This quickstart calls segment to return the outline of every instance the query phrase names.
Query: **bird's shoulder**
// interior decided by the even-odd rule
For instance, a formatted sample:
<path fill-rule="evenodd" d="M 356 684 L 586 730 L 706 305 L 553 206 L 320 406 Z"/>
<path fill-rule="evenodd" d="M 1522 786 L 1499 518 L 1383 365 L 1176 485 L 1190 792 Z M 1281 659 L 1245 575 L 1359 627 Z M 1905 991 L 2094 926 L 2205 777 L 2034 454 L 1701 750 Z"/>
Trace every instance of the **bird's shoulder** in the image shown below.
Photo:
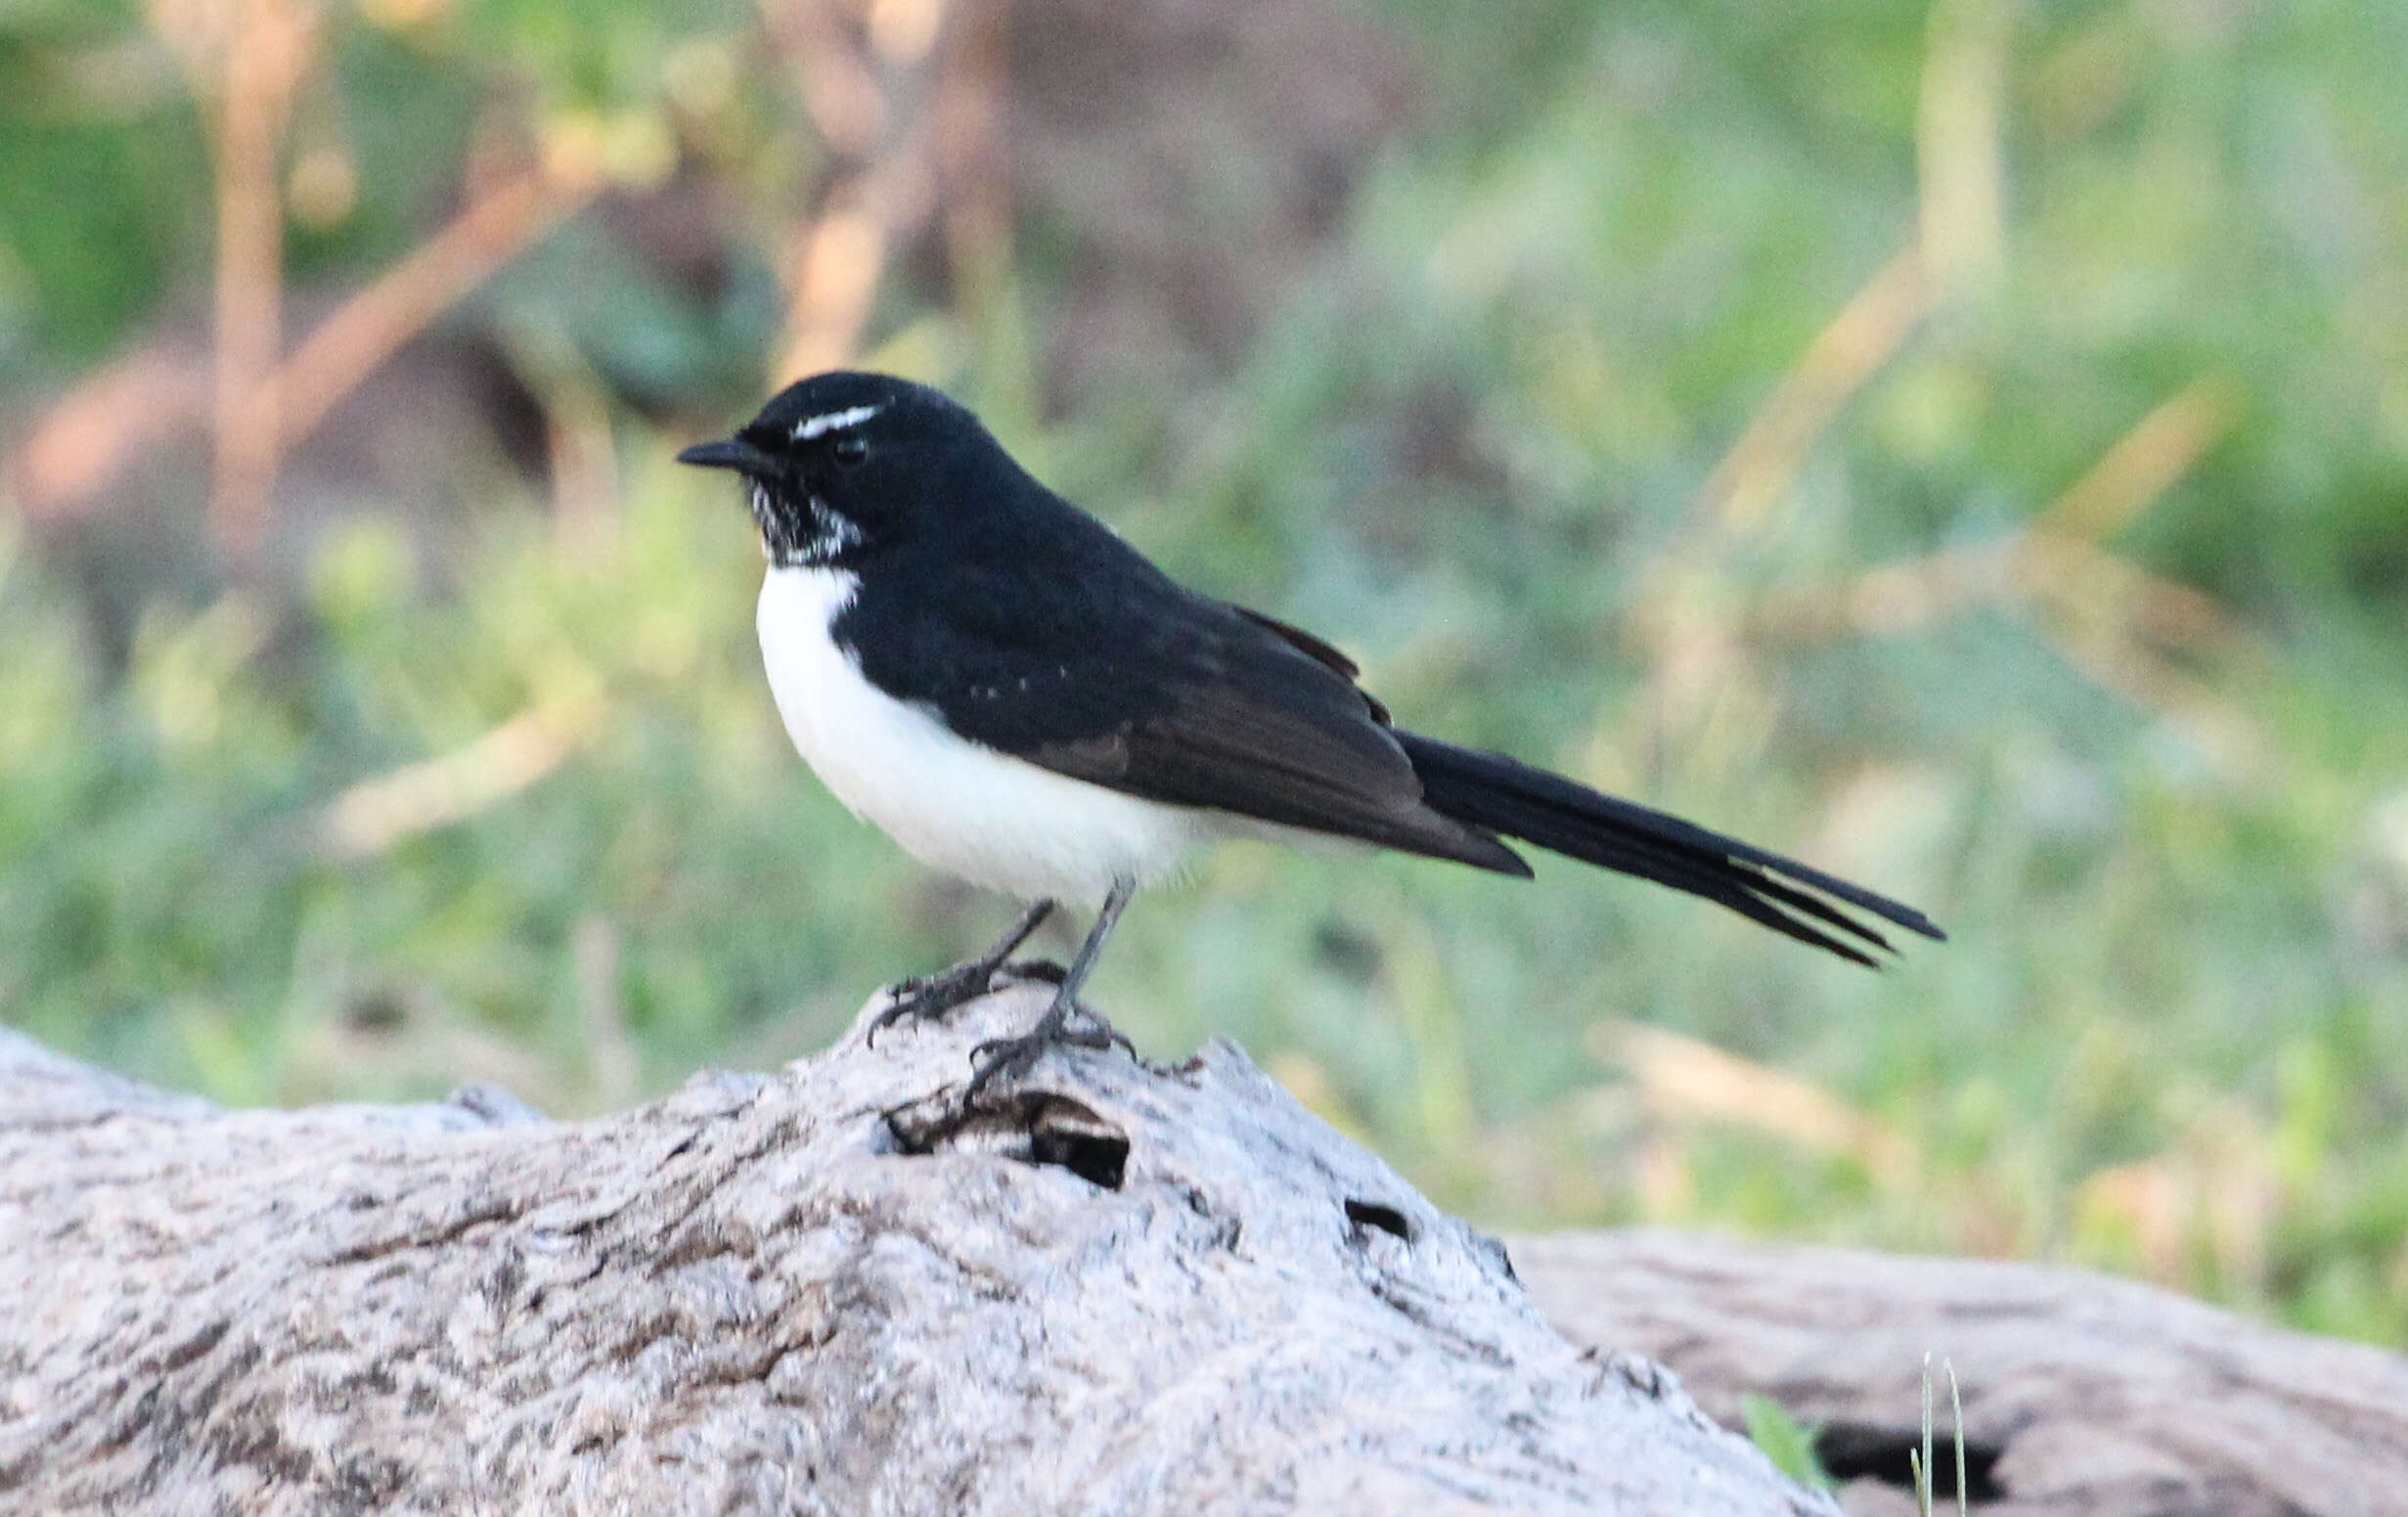
<path fill-rule="evenodd" d="M 955 530 L 925 539 L 864 580 L 835 630 L 870 680 L 891 694 L 932 707 L 958 732 L 1015 751 L 1122 732 L 1188 710 L 1283 714 L 1285 721 L 1362 729 L 1373 749 L 1386 749 L 1385 711 L 1355 685 L 1356 665 L 1327 642 L 1306 631 L 1182 586 L 1099 520 L 1041 487 L 959 517 Z"/>
<path fill-rule="evenodd" d="M 834 629 L 870 679 L 891 695 L 934 706 L 958 731 L 1017 749 L 1050 737 L 1083 736 L 1136 725 L 1200 700 L 1264 703 L 1350 723 L 1384 722 L 1385 713 L 1354 685 L 1355 665 L 1324 640 L 1268 616 L 1187 590 L 1114 538 L 1072 555 L 941 556 L 868 577 Z"/>

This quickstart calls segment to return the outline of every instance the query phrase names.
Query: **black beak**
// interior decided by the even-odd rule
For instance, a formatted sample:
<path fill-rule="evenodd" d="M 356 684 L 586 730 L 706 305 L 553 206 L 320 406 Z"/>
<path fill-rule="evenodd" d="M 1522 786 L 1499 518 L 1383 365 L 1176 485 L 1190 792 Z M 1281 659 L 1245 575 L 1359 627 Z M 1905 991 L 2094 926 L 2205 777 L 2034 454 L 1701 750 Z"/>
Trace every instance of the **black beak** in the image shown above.
<path fill-rule="evenodd" d="M 698 444 L 686 449 L 677 456 L 677 462 L 692 466 L 738 470 L 749 474 L 765 476 L 777 473 L 780 468 L 779 461 L 767 452 L 738 438 Z"/>

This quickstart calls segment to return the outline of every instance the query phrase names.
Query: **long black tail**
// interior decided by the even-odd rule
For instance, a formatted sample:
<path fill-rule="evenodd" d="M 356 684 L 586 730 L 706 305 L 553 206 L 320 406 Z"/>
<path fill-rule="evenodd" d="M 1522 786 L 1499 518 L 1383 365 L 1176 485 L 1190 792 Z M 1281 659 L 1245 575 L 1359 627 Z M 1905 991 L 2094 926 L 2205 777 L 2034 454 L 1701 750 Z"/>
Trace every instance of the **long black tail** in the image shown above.
<path fill-rule="evenodd" d="M 1887 952 L 1892 946 L 1879 931 L 1798 886 L 1803 886 L 1936 941 L 1945 934 L 1920 912 L 1825 873 L 1671 816 L 1604 794 L 1500 754 L 1470 750 L 1399 730 L 1396 735 L 1421 780 L 1426 803 L 1446 816 L 1583 861 L 1653 881 L 1713 901 L 1776 931 L 1869 967 L 1876 961 L 1848 937 Z"/>

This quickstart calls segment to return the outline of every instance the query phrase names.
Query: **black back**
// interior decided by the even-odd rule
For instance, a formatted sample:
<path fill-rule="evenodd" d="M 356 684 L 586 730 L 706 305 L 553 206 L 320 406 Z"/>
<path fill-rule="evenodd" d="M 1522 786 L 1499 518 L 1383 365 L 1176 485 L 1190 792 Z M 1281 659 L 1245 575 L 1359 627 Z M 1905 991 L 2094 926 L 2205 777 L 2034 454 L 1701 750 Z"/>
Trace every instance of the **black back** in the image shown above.
<path fill-rule="evenodd" d="M 932 709 L 955 734 L 1055 772 L 1149 799 L 1205 808 L 1522 874 L 1528 867 L 1486 831 L 1445 818 L 1422 803 L 1420 782 L 1379 706 L 1353 684 L 1353 666 L 1315 638 L 1180 587 L 1109 529 L 1028 475 L 966 410 L 934 391 L 883 376 L 838 373 L 808 379 L 779 395 L 736 439 L 760 457 L 748 467 L 773 558 L 853 573 L 859 586 L 830 630 L 868 680 L 885 693 Z M 796 429 L 860 412 L 862 417 L 803 439 Z M 833 546 L 785 558 L 780 552 L 798 540 Z"/>

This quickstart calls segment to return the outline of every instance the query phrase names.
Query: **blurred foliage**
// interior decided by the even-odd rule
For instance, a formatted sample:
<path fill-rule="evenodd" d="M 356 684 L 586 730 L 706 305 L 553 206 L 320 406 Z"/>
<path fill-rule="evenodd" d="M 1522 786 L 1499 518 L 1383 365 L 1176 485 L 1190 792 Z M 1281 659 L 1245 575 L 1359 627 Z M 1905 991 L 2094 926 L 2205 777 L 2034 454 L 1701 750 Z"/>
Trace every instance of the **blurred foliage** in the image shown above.
<path fill-rule="evenodd" d="M 981 283 L 889 271 L 863 356 L 953 387 L 1047 476 L 1189 581 L 1332 635 L 1405 723 L 1539 760 L 1806 858 L 1927 908 L 1955 933 L 1877 978 L 1820 959 L 1700 904 L 1557 864 L 1529 889 L 1421 864 L 1225 851 L 1129 918 L 1094 999 L 1158 1056 L 1222 1033 L 1446 1202 L 1499 1227 L 1649 1221 L 2079 1262 L 2142 1274 L 2317 1329 L 2408 1343 L 2408 10 L 2388 4 L 2163 0 L 1994 8 L 1980 0 L 1804 8 L 1543 1 L 1516 9 L 1395 0 L 1356 12 L 1411 59 L 1416 103 L 1225 362 L 1047 404 L 1081 273 L 1068 231 L 1040 225 Z M 754 550 L 723 481 L 680 476 L 666 416 L 736 417 L 774 382 L 782 240 L 827 155 L 743 8 L 371 1 L 322 16 L 321 66 L 293 108 L 285 257 L 296 289 L 349 289 L 418 245 L 495 135 L 589 148 L 629 194 L 700 178 L 729 268 L 681 285 L 591 215 L 571 222 L 446 319 L 492 338 L 531 393 L 602 396 L 616 495 L 602 520 L 564 517 L 507 467 L 439 555 L 401 509 L 314 524 L 291 580 L 157 575 L 131 611 L 95 605 L 90 568 L 24 509 L 0 515 L 0 1015 L 59 1049 L 231 1101 L 400 1096 L 486 1077 L 566 1112 L 667 1088 L 703 1061 L 769 1062 L 824 1045 L 874 986 L 983 943 L 1007 908 L 929 878 L 824 795 L 778 731 L 749 641 Z M 188 317 L 207 284 L 213 230 L 205 111 L 134 6 L 19 0 L 0 8 L 0 393 L 22 421 L 92 364 Z M 1871 354 L 1755 508 L 1724 489 L 1821 352 Z M 394 823 L 390 797 L 467 784 L 446 825 Z M 2029 541 L 2064 548 L 1952 580 L 1933 567 Z M 1849 317 L 1885 289 L 1908 291 L 1895 340 Z M 523 787 L 461 780 L 491 754 L 525 765 Z M 1877 281 L 1920 245 L 1921 283 Z"/>
<path fill-rule="evenodd" d="M 1776 1403 L 1751 1393 L 1740 1400 L 1749 1437 L 1783 1474 L 1809 1490 L 1828 1492 L 1836 1486 L 1819 1461 L 1814 1450 L 1815 1430 L 1803 1427 Z"/>

